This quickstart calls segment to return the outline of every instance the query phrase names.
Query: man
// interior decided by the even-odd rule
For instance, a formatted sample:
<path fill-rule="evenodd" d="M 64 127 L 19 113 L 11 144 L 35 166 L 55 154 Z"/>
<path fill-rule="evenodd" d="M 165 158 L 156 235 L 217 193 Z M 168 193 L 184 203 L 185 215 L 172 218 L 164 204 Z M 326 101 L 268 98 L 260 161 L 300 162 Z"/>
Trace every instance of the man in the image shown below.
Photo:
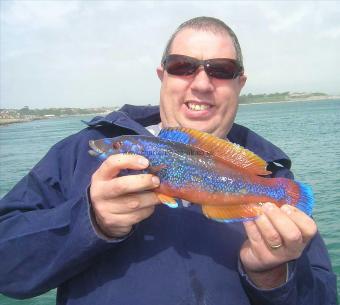
<path fill-rule="evenodd" d="M 241 50 L 235 35 L 221 20 L 200 16 L 181 25 L 170 40 L 157 72 L 162 84 L 160 96 L 160 119 L 157 107 L 138 107 L 126 106 L 104 118 L 94 118 L 87 129 L 58 143 L 1 202 L 0 245 L 0 292 L 18 298 L 31 297 L 58 286 L 57 304 L 117 304 L 121 305 L 216 304 L 336 304 L 335 279 L 326 250 L 313 219 L 296 209 L 285 205 L 281 209 L 269 203 L 263 205 L 263 215 L 254 221 L 229 224 L 218 223 L 204 217 L 196 204 L 175 210 L 160 204 L 153 191 L 159 184 L 159 178 L 148 174 L 118 177 L 121 169 L 145 169 L 149 162 L 140 156 L 126 155 L 114 155 L 102 163 L 87 154 L 88 140 L 127 134 L 156 134 L 161 126 L 182 126 L 203 130 L 222 138 L 226 137 L 254 151 L 267 161 L 273 176 L 292 178 L 289 159 L 281 150 L 246 128 L 233 123 L 237 110 L 239 94 L 247 79 L 243 72 Z"/>

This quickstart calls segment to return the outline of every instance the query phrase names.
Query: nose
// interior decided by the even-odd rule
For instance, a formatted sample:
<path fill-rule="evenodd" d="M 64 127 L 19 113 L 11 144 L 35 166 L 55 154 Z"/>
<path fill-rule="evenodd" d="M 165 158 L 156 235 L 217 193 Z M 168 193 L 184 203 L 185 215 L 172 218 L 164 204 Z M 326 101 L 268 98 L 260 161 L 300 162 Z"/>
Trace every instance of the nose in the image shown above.
<path fill-rule="evenodd" d="M 207 74 L 202 66 L 201 65 L 195 73 L 191 83 L 191 90 L 199 92 L 204 93 L 213 91 L 213 85 L 211 81 L 211 79 Z"/>

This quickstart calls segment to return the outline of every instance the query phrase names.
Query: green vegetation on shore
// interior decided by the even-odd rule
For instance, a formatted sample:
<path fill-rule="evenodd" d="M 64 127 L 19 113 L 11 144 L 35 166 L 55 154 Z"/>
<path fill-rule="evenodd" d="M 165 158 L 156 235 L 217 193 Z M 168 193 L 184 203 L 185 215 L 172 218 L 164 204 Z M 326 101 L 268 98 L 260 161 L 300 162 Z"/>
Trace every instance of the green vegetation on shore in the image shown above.
<path fill-rule="evenodd" d="M 246 95 L 241 95 L 240 98 L 240 104 L 260 103 L 273 102 L 296 101 L 307 100 L 313 100 L 328 99 L 329 95 L 322 93 L 317 92 L 315 93 L 298 93 L 282 92 L 282 93 L 260 94 L 256 94 L 254 95 L 250 93 Z"/>
<path fill-rule="evenodd" d="M 18 110 L 12 110 L 14 111 L 21 116 L 27 116 L 31 115 L 36 116 L 63 116 L 78 115 L 82 115 L 98 113 L 104 113 L 109 112 L 113 110 L 113 108 L 108 108 L 104 107 L 98 108 L 54 108 L 34 109 L 30 109 L 27 105 L 23 108 Z"/>

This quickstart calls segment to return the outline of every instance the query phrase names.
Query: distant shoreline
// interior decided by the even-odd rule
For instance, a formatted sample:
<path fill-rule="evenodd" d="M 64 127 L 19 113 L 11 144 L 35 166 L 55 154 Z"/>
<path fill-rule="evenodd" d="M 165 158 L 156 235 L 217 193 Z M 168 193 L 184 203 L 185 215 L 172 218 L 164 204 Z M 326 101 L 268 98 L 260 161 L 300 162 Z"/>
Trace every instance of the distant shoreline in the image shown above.
<path fill-rule="evenodd" d="M 328 101 L 333 100 L 340 100 L 340 96 L 330 96 L 328 97 L 316 98 L 314 97 L 301 99 L 283 100 L 273 101 L 255 102 L 243 103 L 239 103 L 239 105 L 245 105 L 264 104 L 272 104 L 289 103 L 308 102 Z"/>
<path fill-rule="evenodd" d="M 0 128 L 3 127 L 7 126 L 11 124 L 20 123 L 24 123 L 41 120 L 56 119 L 69 117 L 76 116 L 86 116 L 105 115 L 109 113 L 89 113 L 87 114 L 73 114 L 60 116 L 46 117 L 39 117 L 29 118 L 17 119 L 19 118 L 11 119 L 4 119 L 0 118 Z"/>
<path fill-rule="evenodd" d="M 47 119 L 49 118 L 36 117 L 38 118 L 24 119 L 1 119 L 0 117 L 0 127 L 2 126 L 6 126 L 12 124 L 19 123 L 32 122 L 30 121 L 43 120 Z"/>
<path fill-rule="evenodd" d="M 43 120 L 61 118 L 69 117 L 74 116 L 86 116 L 105 115 L 109 113 L 89 113 L 87 114 L 75 114 L 62 116 L 44 117 L 39 117 L 20 119 L 15 118 L 13 119 L 4 119 L 0 118 L 0 127 L 4 127 L 9 125 L 11 124 L 20 123 L 24 123 L 33 121 L 38 120 Z M 340 96 L 326 96 L 318 98 L 317 97 L 313 97 L 302 99 L 287 100 L 275 101 L 253 102 L 245 103 L 241 103 L 238 105 L 243 106 L 248 105 L 269 104 L 294 103 L 305 102 L 329 101 L 332 100 L 340 100 Z"/>

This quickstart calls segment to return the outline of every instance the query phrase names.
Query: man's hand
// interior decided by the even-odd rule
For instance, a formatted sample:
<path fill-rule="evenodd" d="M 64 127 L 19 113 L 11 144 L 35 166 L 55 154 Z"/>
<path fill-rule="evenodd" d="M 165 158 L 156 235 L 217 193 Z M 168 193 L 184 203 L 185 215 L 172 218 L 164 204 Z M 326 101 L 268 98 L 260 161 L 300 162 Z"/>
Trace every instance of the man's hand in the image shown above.
<path fill-rule="evenodd" d="M 131 230 L 133 225 L 138 223 L 148 217 L 153 213 L 155 205 L 160 203 L 155 193 L 151 190 L 159 186 L 159 178 L 150 174 L 145 174 L 117 177 L 121 169 L 131 169 L 140 170 L 144 169 L 149 165 L 148 160 L 141 156 L 117 154 L 110 157 L 104 161 L 97 171 L 93 174 L 90 189 L 90 197 L 96 223 L 98 227 L 107 237 L 118 238 L 128 234 Z"/>
<path fill-rule="evenodd" d="M 307 244 L 317 232 L 317 227 L 313 219 L 293 206 L 285 205 L 280 208 L 270 203 L 263 204 L 263 214 L 254 221 L 245 222 L 244 225 L 248 238 L 243 245 L 241 249 L 240 256 L 241 261 L 246 272 L 255 285 L 261 288 L 274 288 L 279 286 L 284 283 L 286 278 L 287 262 L 298 258 L 302 253 Z"/>

